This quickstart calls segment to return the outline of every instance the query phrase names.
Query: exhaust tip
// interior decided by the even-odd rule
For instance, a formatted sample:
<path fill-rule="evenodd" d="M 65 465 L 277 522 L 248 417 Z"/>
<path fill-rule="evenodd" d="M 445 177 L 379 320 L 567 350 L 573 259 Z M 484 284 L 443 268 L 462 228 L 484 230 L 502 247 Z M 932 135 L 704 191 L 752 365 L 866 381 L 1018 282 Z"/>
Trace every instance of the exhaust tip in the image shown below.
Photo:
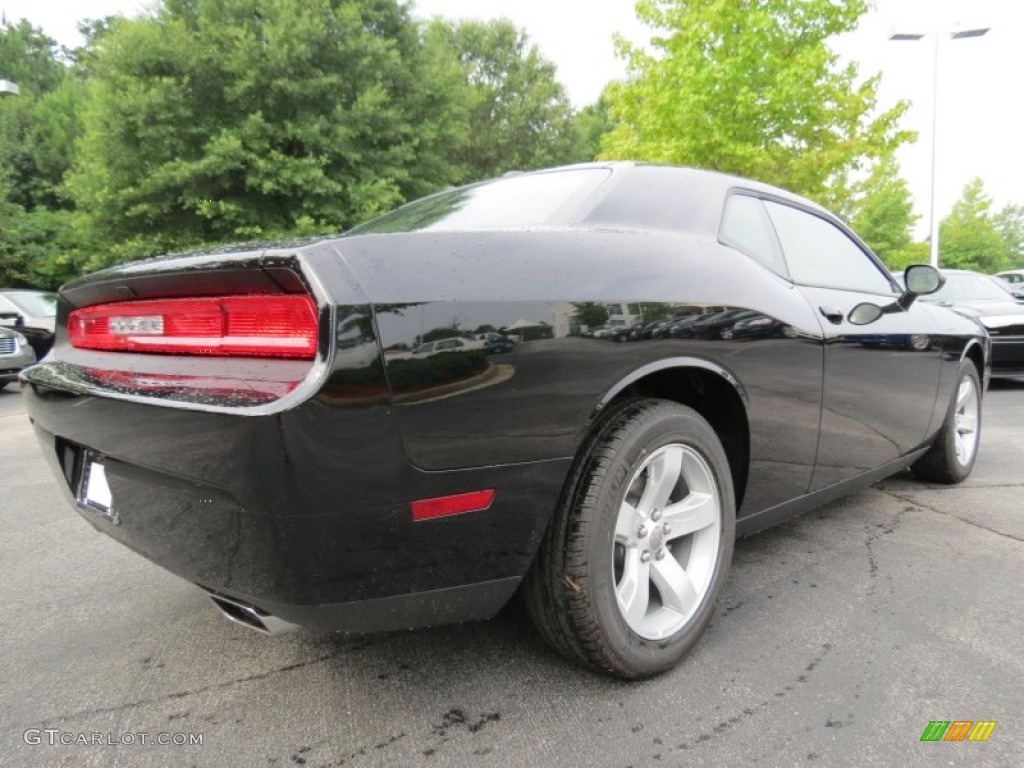
<path fill-rule="evenodd" d="M 209 593 L 210 598 L 226 619 L 258 632 L 269 635 L 279 635 L 295 630 L 298 626 L 271 615 L 252 605 L 214 593 Z"/>

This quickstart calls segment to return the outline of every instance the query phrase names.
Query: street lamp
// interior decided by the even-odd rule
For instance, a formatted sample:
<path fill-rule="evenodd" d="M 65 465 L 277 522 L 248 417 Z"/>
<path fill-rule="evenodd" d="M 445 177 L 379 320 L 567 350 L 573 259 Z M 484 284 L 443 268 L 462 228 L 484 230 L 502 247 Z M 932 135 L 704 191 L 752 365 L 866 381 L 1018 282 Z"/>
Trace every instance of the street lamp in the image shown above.
<path fill-rule="evenodd" d="M 5 94 L 18 95 L 20 91 L 19 87 L 14 83 L 4 79 L 0 79 L 0 94 Z"/>
<path fill-rule="evenodd" d="M 947 33 L 916 33 L 904 32 L 891 34 L 890 41 L 917 41 L 930 36 L 934 39 L 933 70 L 932 133 L 931 162 L 930 217 L 930 263 L 934 268 L 939 266 L 939 223 L 936 211 L 936 196 L 938 103 L 939 48 L 940 40 L 947 36 L 952 40 L 984 36 L 990 28 L 978 28 L 967 30 L 958 30 Z"/>

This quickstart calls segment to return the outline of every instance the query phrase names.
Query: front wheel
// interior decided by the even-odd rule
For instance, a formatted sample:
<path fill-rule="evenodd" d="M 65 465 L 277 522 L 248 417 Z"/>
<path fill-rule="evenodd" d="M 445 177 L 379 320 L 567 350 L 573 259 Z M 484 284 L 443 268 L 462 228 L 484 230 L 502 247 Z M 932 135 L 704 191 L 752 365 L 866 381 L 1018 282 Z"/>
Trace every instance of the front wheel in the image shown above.
<path fill-rule="evenodd" d="M 641 400 L 619 407 L 591 437 L 574 469 L 562 507 L 546 537 L 525 585 L 526 601 L 538 630 L 560 653 L 601 671 L 627 679 L 648 677 L 671 668 L 694 645 L 712 617 L 714 603 L 729 568 L 735 538 L 735 504 L 728 462 L 718 437 L 708 423 L 692 409 L 666 400 Z"/>
<path fill-rule="evenodd" d="M 961 364 L 958 376 L 958 382 L 943 425 L 928 452 L 911 466 L 913 474 L 922 480 L 946 484 L 960 483 L 970 475 L 975 462 L 980 441 L 982 418 L 981 406 L 982 400 L 981 386 L 977 370 L 971 361 L 965 360 Z"/>

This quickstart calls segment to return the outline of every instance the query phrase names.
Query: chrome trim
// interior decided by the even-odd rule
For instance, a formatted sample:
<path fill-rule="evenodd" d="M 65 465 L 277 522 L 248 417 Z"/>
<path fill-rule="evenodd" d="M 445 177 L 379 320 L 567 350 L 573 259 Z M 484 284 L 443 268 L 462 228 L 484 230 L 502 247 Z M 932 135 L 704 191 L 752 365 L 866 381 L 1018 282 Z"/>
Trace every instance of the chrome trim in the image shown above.
<path fill-rule="evenodd" d="M 214 593 L 207 592 L 209 597 L 227 620 L 241 625 L 258 632 L 269 635 L 281 635 L 299 628 L 298 626 L 271 615 L 252 605 Z"/>

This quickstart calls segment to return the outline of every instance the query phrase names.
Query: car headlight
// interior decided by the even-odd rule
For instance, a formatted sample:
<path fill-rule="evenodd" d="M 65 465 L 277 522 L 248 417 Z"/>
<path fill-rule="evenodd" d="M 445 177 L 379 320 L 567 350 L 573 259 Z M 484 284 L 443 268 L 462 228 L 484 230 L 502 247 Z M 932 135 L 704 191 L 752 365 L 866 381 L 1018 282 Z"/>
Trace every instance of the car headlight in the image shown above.
<path fill-rule="evenodd" d="M 19 333 L 15 332 L 14 336 L 16 343 L 20 346 L 27 346 L 29 343 L 26 337 L 25 337 Z"/>

